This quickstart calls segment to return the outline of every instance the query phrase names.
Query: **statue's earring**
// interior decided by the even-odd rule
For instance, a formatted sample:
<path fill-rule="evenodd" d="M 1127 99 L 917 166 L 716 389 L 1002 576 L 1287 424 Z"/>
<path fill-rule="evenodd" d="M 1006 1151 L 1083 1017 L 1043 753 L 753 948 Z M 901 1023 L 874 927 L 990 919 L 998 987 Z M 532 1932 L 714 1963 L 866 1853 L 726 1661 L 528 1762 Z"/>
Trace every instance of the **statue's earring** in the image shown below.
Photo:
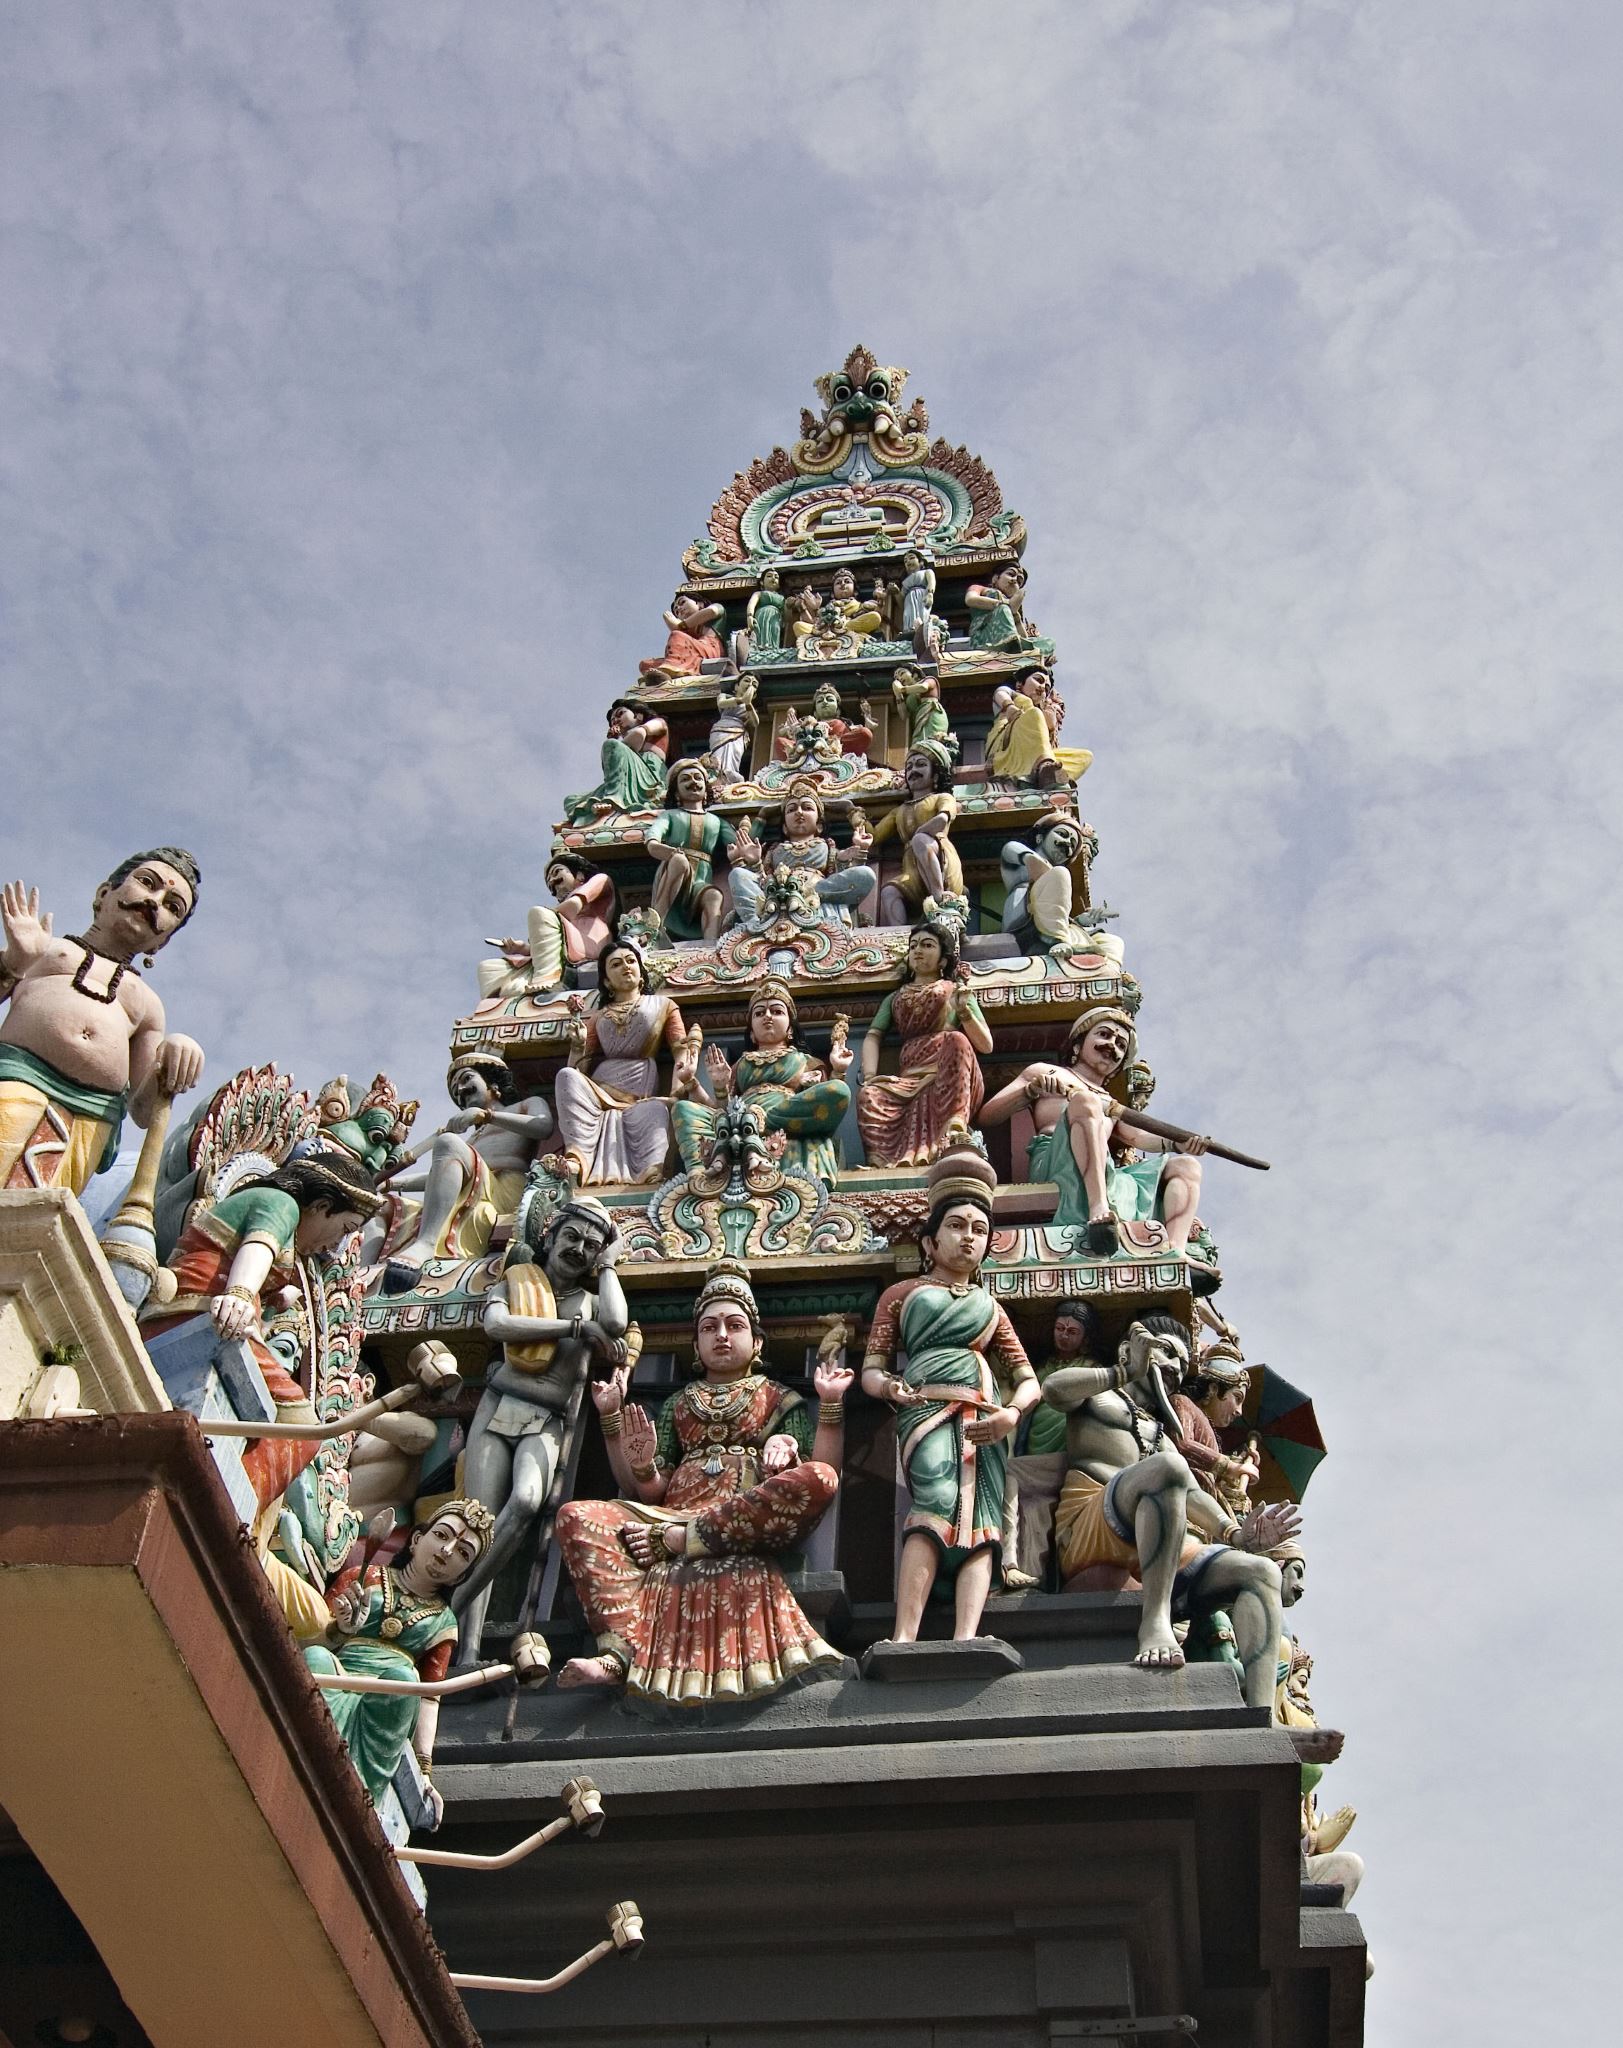
<path fill-rule="evenodd" d="M 149 971 L 155 966 L 155 957 L 152 953 L 148 953 L 143 956 L 143 964 L 145 969 Z"/>

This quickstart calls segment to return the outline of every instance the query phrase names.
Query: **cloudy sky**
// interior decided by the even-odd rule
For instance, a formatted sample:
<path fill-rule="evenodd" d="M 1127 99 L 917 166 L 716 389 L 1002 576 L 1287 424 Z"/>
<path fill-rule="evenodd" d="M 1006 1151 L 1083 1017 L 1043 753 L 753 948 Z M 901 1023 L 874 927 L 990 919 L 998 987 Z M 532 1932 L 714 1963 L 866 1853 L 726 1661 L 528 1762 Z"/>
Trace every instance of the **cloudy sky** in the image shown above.
<path fill-rule="evenodd" d="M 793 433 L 811 382 L 859 339 L 910 369 L 938 429 L 985 455 L 1032 529 L 1030 611 L 1059 642 L 1072 741 L 1096 751 L 1083 806 L 1103 838 L 1098 877 L 1143 983 L 1158 1106 L 1277 1161 L 1267 1178 L 1211 1167 L 1206 1201 L 1247 1348 L 1313 1389 L 1334 1450 L 1308 1498 L 1316 1703 L 1349 1737 L 1325 1791 L 1359 1806 L 1374 2044 L 1515 2043 L 1615 2017 L 1618 1378 L 1613 1300 L 1620 989 L 1620 288 L 1617 10 L 1554 0 L 1093 0 L 1093 4 L 721 6 L 17 0 L 0 15 L 2 871 L 37 880 L 69 929 L 114 856 L 161 839 L 190 844 L 205 866 L 204 905 L 154 978 L 216 1077 L 273 1058 L 307 1082 L 384 1067 L 432 1106 L 483 935 L 522 927 L 562 791 L 593 781 L 602 705 L 658 647 L 678 556 L 735 470 Z"/>

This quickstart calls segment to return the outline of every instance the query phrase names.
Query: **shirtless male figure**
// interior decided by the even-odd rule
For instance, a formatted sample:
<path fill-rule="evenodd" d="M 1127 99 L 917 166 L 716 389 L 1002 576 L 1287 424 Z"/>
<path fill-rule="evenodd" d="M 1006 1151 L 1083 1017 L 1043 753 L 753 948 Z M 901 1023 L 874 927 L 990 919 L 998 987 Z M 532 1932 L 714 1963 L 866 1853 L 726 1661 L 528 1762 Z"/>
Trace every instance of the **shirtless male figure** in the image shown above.
<path fill-rule="evenodd" d="M 151 958 L 194 913 L 200 874 L 193 856 L 177 848 L 158 848 L 124 861 L 94 894 L 91 921 L 82 936 L 56 936 L 49 913 L 40 914 L 38 891 L 12 881 L 0 893 L 5 945 L 0 953 L 0 1003 L 10 1002 L 0 1023 L 0 1188 L 67 1187 L 77 1194 L 116 1158 L 123 1116 L 145 1128 L 161 1098 L 191 1090 L 202 1076 L 203 1052 L 191 1038 L 166 1034 L 163 1005 L 132 965 L 138 954 Z"/>
<path fill-rule="evenodd" d="M 1179 1669 L 1186 1659 L 1173 1629 L 1174 1611 L 1221 1607 L 1230 1612 L 1246 1702 L 1273 1710 L 1281 1623 L 1281 1571 L 1265 1552 L 1293 1538 L 1301 1523 L 1295 1505 L 1259 1507 L 1238 1524 L 1199 1486 L 1178 1448 L 1181 1430 L 1173 1398 L 1189 1367 L 1189 1335 L 1173 1316 L 1152 1313 L 1132 1323 L 1113 1363 L 1059 1368 L 1044 1384 L 1043 1401 L 1066 1413 L 1068 1471 L 1055 1521 L 1063 1583 L 1098 1565 L 1140 1578 L 1144 1597 L 1136 1666 L 1157 1672 Z"/>
<path fill-rule="evenodd" d="M 423 1202 L 414 1238 L 389 1258 L 382 1285 L 385 1293 L 405 1293 L 415 1285 L 423 1265 L 433 1256 L 477 1258 L 486 1251 L 497 1219 L 518 1209 L 529 1165 L 553 1130 L 552 1113 L 542 1096 L 521 1098 L 505 1061 L 493 1053 L 466 1053 L 452 1060 L 446 1084 L 456 1109 L 443 1127 L 382 1177 L 380 1184 L 401 1191 L 422 1188 Z M 426 1168 L 414 1165 L 427 1152 Z"/>

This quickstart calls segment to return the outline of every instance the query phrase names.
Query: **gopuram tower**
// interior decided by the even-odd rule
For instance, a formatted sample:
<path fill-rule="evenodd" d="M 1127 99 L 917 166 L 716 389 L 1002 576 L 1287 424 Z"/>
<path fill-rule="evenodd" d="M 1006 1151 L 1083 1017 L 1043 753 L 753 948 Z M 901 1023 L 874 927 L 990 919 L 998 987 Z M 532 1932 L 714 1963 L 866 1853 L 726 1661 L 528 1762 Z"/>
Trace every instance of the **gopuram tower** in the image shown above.
<path fill-rule="evenodd" d="M 1296 1390 L 1246 1362 L 1219 1295 L 1223 1180 L 1253 1164 L 1151 1115 L 1150 1007 L 1091 884 L 1098 843 L 1077 802 L 1090 753 L 1067 743 L 1054 646 L 1027 611 L 1026 529 L 983 460 L 933 434 L 907 375 L 859 347 L 818 385 L 797 440 L 734 476 L 684 559 L 661 650 L 611 686 L 598 784 L 567 799 L 545 877 L 552 897 L 479 971 L 482 1000 L 452 1029 L 452 1093 L 495 1122 L 551 1116 L 522 1181 L 457 1179 L 365 1300 L 367 1344 L 392 1366 L 427 1336 L 451 1348 L 470 1387 L 461 1479 L 519 1533 L 459 1654 L 548 1656 L 550 1685 L 446 1708 L 439 1733 L 440 1845 L 488 1851 L 524 1829 L 570 1771 L 589 1768 L 614 1811 L 591 1875 L 642 1906 L 650 1942 L 635 1971 L 597 1972 L 545 2004 L 551 2043 L 1019 2044 L 1174 2035 L 1191 2020 L 1212 2045 L 1361 2040 L 1364 1940 L 1343 1904 L 1360 1866 L 1319 1817 L 1314 1782 L 1341 1739 L 1313 1726 L 1302 1657 L 1281 1618 L 1304 1578 L 1294 1502 L 1321 1449 Z M 458 1969 L 517 1970 L 538 1925 L 589 1940 L 593 1904 L 539 1862 L 500 1878 L 431 1872 L 430 1923 Z M 574 1366 L 509 1362 L 561 1283 L 553 1234 L 571 1217 L 612 1262 Z M 487 2040 L 541 2039 L 542 2018 L 469 1995 Z M 443 1204 L 485 1198 L 496 1229 L 469 1257 Z"/>
<path fill-rule="evenodd" d="M 433 1130 L 388 1075 L 301 1087 L 268 1057 L 176 1112 L 204 1066 L 136 965 L 209 914 L 198 859 L 173 845 L 130 856 L 96 890 L 82 936 L 11 882 L 0 914 L 0 1619 L 26 1655 L 0 1697 L 0 2036 L 43 2040 L 602 2048 L 1015 2048 L 1192 2037 L 1212 2048 L 1349 2048 L 1362 2040 L 1366 1946 L 1348 1905 L 1363 1869 L 1319 1784 L 1343 1738 L 1316 1722 L 1295 1611 L 1307 1588 L 1300 1499 L 1324 1450 L 1308 1396 L 1243 1351 L 1214 1234 L 1235 1176 L 1267 1164 L 1156 1113 L 1153 1010 L 1091 881 L 1099 847 L 1077 801 L 1092 755 L 1069 742 L 1054 647 L 1027 610 L 1026 529 L 983 460 L 933 434 L 906 373 L 857 348 L 818 384 L 796 440 L 734 476 L 684 559 L 660 649 L 606 687 L 598 781 L 570 797 L 530 893 L 493 897 L 469 1012 L 452 1023 L 444 1120 Z"/>

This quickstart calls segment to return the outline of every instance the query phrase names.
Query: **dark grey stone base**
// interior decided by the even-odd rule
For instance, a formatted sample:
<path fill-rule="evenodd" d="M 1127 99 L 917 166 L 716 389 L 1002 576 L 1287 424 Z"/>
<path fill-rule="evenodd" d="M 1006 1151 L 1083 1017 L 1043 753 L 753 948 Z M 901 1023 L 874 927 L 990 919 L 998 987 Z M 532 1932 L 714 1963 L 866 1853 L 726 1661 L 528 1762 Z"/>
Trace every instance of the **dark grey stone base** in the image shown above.
<path fill-rule="evenodd" d="M 892 1682 L 974 1680 L 991 1679 L 1024 1670 L 1024 1660 L 1018 1651 L 1000 1638 L 987 1636 L 966 1640 L 908 1642 L 880 1641 L 868 1649 L 859 1662 L 862 1679 Z"/>

